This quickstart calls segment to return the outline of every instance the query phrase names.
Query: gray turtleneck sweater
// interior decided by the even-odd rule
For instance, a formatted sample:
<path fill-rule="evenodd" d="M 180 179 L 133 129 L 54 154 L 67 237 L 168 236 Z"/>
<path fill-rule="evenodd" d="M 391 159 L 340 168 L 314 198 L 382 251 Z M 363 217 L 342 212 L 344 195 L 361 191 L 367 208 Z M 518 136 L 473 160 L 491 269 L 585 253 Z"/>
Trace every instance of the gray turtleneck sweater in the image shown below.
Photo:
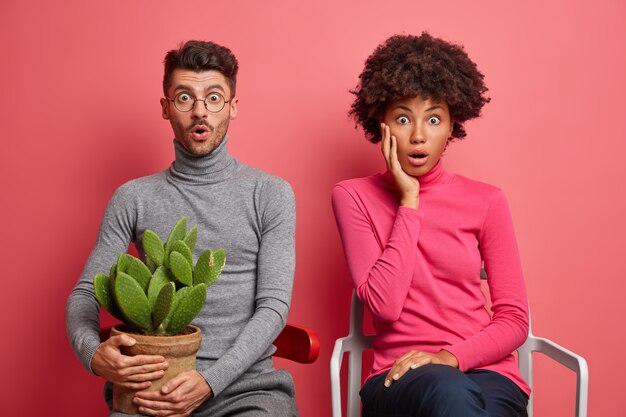
<path fill-rule="evenodd" d="M 93 278 L 96 273 L 107 273 L 119 254 L 126 251 L 131 241 L 135 243 L 143 259 L 141 236 L 146 229 L 151 229 L 165 239 L 175 222 L 182 216 L 188 217 L 188 227 L 198 226 L 198 239 L 194 261 L 204 249 L 225 248 L 227 255 L 226 265 L 221 276 L 208 291 L 205 306 L 193 323 L 202 329 L 203 339 L 197 358 L 197 369 L 205 378 L 216 396 L 238 378 L 249 378 L 272 369 L 271 357 L 275 349 L 272 343 L 286 323 L 291 297 L 295 259 L 295 204 L 292 189 L 286 181 L 242 164 L 227 152 L 226 139 L 209 156 L 197 157 L 188 153 L 178 142 L 174 140 L 176 157 L 171 167 L 163 172 L 133 180 L 119 187 L 111 199 L 102 220 L 97 240 L 80 277 L 68 300 L 66 308 L 67 332 L 72 348 L 85 367 L 90 370 L 91 359 L 99 345 L 99 306 L 94 296 Z"/>

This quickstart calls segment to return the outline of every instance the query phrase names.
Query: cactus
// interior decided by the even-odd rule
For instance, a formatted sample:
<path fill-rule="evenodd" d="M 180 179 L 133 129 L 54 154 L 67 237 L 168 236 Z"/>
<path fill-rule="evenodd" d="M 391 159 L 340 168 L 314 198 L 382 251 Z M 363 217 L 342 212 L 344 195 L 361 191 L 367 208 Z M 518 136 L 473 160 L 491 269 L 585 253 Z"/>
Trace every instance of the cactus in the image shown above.
<path fill-rule="evenodd" d="M 198 314 L 204 305 L 207 288 L 211 286 L 222 272 L 227 257 L 223 248 L 213 251 L 207 249 L 199 257 L 194 268 L 192 253 L 196 245 L 198 232 L 196 226 L 187 232 L 187 220 L 183 216 L 173 227 L 165 244 L 157 234 L 150 230 L 144 232 L 142 242 L 146 258 L 145 262 L 126 253 L 120 254 L 115 264 L 110 268 L 109 275 L 96 274 L 93 281 L 96 299 L 102 307 L 119 320 L 136 328 L 144 334 L 161 335 L 174 335 L 182 331 Z"/>

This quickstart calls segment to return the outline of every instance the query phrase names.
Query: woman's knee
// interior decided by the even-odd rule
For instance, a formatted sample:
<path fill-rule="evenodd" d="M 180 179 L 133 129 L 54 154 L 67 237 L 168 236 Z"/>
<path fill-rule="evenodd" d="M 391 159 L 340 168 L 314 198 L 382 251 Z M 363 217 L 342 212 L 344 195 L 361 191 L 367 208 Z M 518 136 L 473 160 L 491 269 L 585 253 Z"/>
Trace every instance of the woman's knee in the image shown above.
<path fill-rule="evenodd" d="M 426 397 L 440 398 L 449 401 L 454 398 L 469 396 L 480 396 L 480 388 L 462 372 L 455 368 L 444 365 L 433 364 L 424 366 L 417 378 L 419 381 L 420 389 Z M 420 371 L 419 367 L 411 372 Z"/>
<path fill-rule="evenodd" d="M 457 369 L 444 365 L 431 364 L 412 371 L 418 371 L 414 377 L 416 383 L 412 388 L 407 387 L 402 396 L 407 395 L 412 399 L 411 409 L 416 411 L 417 415 L 438 416 L 478 416 L 487 415 L 484 411 L 484 401 L 479 387 L 462 372 Z"/>

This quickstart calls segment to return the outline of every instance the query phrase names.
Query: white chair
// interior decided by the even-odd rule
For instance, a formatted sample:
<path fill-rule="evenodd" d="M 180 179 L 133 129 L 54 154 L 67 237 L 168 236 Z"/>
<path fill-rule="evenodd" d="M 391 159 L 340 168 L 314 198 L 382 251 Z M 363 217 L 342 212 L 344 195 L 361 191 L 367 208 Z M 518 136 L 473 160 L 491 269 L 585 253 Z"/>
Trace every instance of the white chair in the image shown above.
<path fill-rule="evenodd" d="M 353 291 L 351 305 L 349 336 L 341 338 L 336 341 L 330 363 L 331 381 L 332 417 L 342 417 L 342 406 L 340 372 L 344 353 L 349 353 L 348 372 L 347 401 L 347 417 L 360 417 L 360 402 L 359 391 L 361 386 L 362 352 L 367 349 L 371 348 L 375 335 L 365 335 L 363 331 L 363 320 L 364 306 Z M 530 330 L 527 340 L 518 350 L 518 365 L 522 375 L 532 389 L 532 352 L 541 352 L 561 364 L 574 371 L 577 376 L 575 417 L 587 417 L 588 381 L 588 367 L 585 359 L 549 340 L 534 336 Z M 528 416 L 532 417 L 533 397 L 531 393 L 528 404 Z M 486 278 L 483 271 L 481 277 Z"/>

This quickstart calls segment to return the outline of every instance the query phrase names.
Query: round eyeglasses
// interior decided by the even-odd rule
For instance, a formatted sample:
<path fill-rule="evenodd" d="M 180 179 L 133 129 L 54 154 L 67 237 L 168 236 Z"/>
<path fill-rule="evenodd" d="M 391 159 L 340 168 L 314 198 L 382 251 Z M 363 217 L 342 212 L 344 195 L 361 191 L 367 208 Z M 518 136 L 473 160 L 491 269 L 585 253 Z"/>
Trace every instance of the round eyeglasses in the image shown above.
<path fill-rule="evenodd" d="M 189 92 L 180 92 L 172 99 L 166 96 L 165 98 L 174 103 L 174 105 L 180 112 L 188 112 L 192 110 L 196 102 L 200 101 L 204 102 L 205 107 L 209 112 L 216 113 L 220 112 L 224 107 L 228 103 L 232 100 L 226 100 L 220 93 L 214 92 L 210 93 L 203 99 L 194 98 Z"/>

